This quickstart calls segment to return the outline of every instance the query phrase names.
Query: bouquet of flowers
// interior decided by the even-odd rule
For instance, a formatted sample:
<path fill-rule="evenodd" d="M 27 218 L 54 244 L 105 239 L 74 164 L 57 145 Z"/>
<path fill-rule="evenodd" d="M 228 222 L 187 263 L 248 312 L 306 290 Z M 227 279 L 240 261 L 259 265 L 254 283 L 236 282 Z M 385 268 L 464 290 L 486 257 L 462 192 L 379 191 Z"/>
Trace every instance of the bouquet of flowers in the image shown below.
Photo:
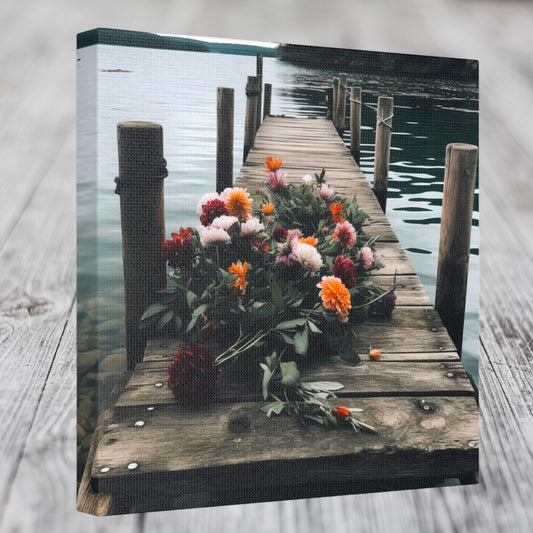
<path fill-rule="evenodd" d="M 377 239 L 365 235 L 361 226 L 368 215 L 360 211 L 355 197 L 349 201 L 338 195 L 325 179 L 325 171 L 303 177 L 300 185 L 289 184 L 280 159 L 269 157 L 265 160 L 267 176 L 265 187 L 252 194 L 244 188 L 236 187 L 205 195 L 198 204 L 199 228 L 182 228 L 164 243 L 163 253 L 172 271 L 158 301 L 149 307 L 142 318 L 141 327 L 170 332 L 183 340 L 184 346 L 169 369 L 169 386 L 178 400 L 187 405 L 208 403 L 213 397 L 217 377 L 222 367 L 229 364 L 259 364 L 263 371 L 262 392 L 264 399 L 270 401 L 263 409 L 268 416 L 285 412 L 295 413 L 302 418 L 330 426 L 346 420 L 356 429 L 374 429 L 354 419 L 351 413 L 331 407 L 327 401 L 343 384 L 330 382 L 301 382 L 298 364 L 336 354 L 354 365 L 360 361 L 354 345 L 355 335 L 353 325 L 372 313 L 390 317 L 394 304 L 394 287 L 386 291 L 375 286 L 370 278 L 371 271 L 383 267 L 373 247 Z M 219 347 L 217 355 L 212 355 L 203 344 L 215 337 Z"/>

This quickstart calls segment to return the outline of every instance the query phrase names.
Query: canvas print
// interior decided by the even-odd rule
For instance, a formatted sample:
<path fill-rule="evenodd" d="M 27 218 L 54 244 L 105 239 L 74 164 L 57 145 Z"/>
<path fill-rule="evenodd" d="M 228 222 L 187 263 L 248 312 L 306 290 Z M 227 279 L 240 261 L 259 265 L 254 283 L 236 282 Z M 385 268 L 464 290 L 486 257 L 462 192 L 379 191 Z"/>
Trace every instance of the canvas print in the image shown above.
<path fill-rule="evenodd" d="M 78 363 L 77 442 L 79 511 L 104 515 L 469 484 L 478 482 L 478 63 L 474 60 L 199 37 L 172 36 L 100 28 L 77 35 Z"/>

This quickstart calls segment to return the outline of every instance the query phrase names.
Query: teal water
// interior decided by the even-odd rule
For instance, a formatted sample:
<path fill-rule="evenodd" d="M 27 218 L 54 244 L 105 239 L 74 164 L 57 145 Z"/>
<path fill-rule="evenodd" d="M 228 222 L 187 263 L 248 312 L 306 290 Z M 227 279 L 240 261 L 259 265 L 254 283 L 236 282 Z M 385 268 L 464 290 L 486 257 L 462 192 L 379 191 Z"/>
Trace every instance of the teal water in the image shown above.
<path fill-rule="evenodd" d="M 165 211 L 167 234 L 182 226 L 197 225 L 196 204 L 201 195 L 215 189 L 216 123 L 216 87 L 235 87 L 235 131 L 234 176 L 242 165 L 242 156 L 246 77 L 255 74 L 255 57 L 119 47 L 100 45 L 78 50 L 78 270 L 78 296 L 82 313 L 87 311 L 84 302 L 101 297 L 97 320 L 101 320 L 99 348 L 112 352 L 120 351 L 125 343 L 122 324 L 122 271 L 119 199 L 114 193 L 114 178 L 118 173 L 116 123 L 127 120 L 147 120 L 162 124 L 164 131 L 164 150 L 169 175 L 165 182 Z M 450 141 L 478 144 L 478 86 L 462 82 L 358 75 L 348 71 L 349 84 L 362 87 L 364 103 L 375 106 L 379 95 L 394 96 L 394 111 L 387 215 L 430 297 L 434 301 L 443 183 L 445 148 Z M 329 84 L 338 71 L 300 67 L 270 58 L 264 58 L 263 80 L 273 85 L 272 114 L 323 116 L 326 110 L 323 92 L 319 88 Z M 479 237 L 478 193 L 476 189 L 463 353 L 464 365 L 477 383 L 478 377 L 478 247 Z M 362 170 L 371 182 L 376 116 L 372 109 L 364 107 L 362 117 Z M 89 218 L 95 215 L 89 206 L 96 202 L 98 248 L 90 248 Z M 95 346 L 89 342 L 82 345 L 87 352 Z"/>

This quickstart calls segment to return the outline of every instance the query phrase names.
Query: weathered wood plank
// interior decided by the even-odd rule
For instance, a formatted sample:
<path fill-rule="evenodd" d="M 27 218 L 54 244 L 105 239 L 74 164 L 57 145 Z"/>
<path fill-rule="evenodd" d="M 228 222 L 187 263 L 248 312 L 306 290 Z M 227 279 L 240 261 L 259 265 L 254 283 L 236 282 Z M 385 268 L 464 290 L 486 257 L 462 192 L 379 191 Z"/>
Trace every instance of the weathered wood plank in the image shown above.
<path fill-rule="evenodd" d="M 412 360 L 399 362 L 390 356 L 380 362 L 364 361 L 355 368 L 335 358 L 332 362 L 305 369 L 300 367 L 303 381 L 312 381 L 325 380 L 341 382 L 345 387 L 337 392 L 337 396 L 345 398 L 371 396 L 430 396 L 451 394 L 472 395 L 473 391 L 468 377 L 456 355 L 448 361 L 435 361 L 435 353 L 423 362 Z M 123 393 L 117 401 L 117 408 L 139 405 L 159 405 L 176 403 L 166 384 L 168 366 L 173 358 L 174 351 L 170 351 L 165 357 L 141 364 L 139 369 L 134 372 Z M 220 385 L 217 395 L 217 401 L 230 402 L 260 399 L 261 375 L 252 368 L 246 374 L 246 381 L 230 372 L 220 377 Z"/>
<path fill-rule="evenodd" d="M 327 431 L 320 427 L 303 427 L 290 417 L 268 418 L 258 411 L 258 405 L 246 403 L 206 408 L 199 425 L 197 413 L 173 408 L 158 408 L 150 412 L 133 412 L 123 420 L 109 427 L 96 455 L 92 472 L 93 480 L 103 492 L 116 486 L 121 490 L 144 485 L 169 474 L 180 474 L 166 484 L 174 494 L 227 491 L 237 485 L 241 487 L 268 486 L 272 487 L 318 485 L 332 478 L 344 482 L 368 483 L 393 477 L 401 470 L 407 479 L 425 477 L 429 471 L 434 476 L 454 476 L 477 469 L 478 430 L 477 409 L 473 398 L 429 398 L 430 411 L 426 411 L 415 398 L 382 399 L 357 399 L 357 406 L 365 410 L 357 416 L 378 428 L 379 436 L 363 433 L 353 434 L 351 430 Z M 165 492 L 159 480 L 153 489 Z M 145 423 L 141 428 L 134 425 L 139 419 Z M 127 467 L 136 462 L 136 469 Z"/>

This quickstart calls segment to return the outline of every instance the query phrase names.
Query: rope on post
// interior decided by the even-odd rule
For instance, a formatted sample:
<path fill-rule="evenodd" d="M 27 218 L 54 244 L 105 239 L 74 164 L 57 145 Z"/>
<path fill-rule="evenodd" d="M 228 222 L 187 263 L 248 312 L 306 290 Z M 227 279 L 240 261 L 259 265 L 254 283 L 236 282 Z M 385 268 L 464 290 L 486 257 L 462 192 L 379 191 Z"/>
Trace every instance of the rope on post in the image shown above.
<path fill-rule="evenodd" d="M 382 96 L 378 98 L 378 103 L 376 115 L 377 119 L 376 126 L 375 156 L 374 169 L 374 180 L 373 189 L 383 211 L 385 214 L 386 208 L 390 154 L 393 107 L 393 98 Z M 387 117 L 385 120 L 381 117 Z"/>

